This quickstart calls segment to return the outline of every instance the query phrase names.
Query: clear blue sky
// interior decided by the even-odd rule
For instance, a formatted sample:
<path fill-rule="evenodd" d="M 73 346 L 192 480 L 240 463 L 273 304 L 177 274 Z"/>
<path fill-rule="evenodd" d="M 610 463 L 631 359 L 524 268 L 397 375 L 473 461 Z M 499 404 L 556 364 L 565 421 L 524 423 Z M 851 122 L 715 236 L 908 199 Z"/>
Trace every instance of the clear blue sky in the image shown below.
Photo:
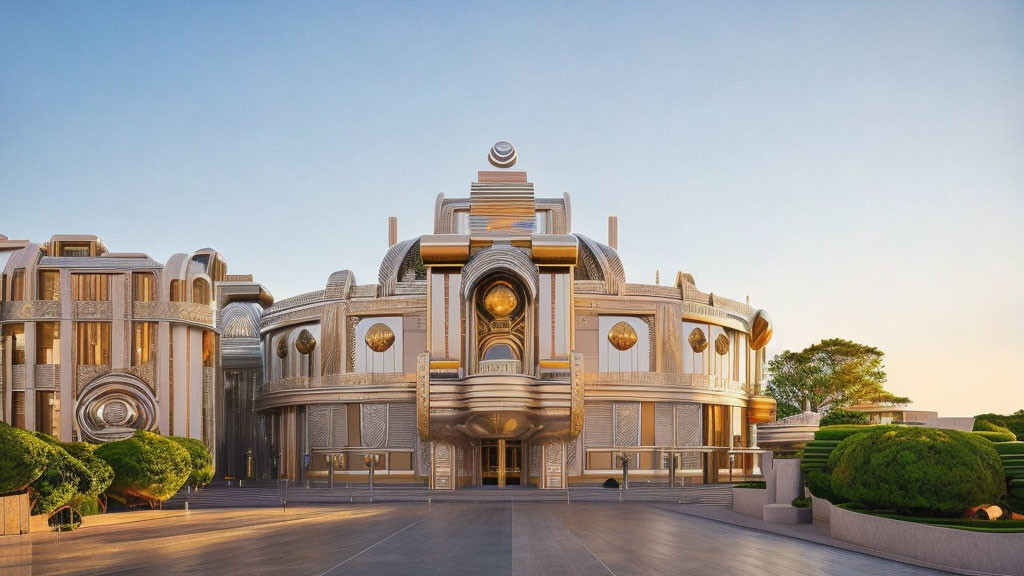
<path fill-rule="evenodd" d="M 494 140 L 512 141 L 540 196 L 573 195 L 574 230 L 604 240 L 607 215 L 620 216 L 620 246 L 630 282 L 670 282 L 679 268 L 695 275 L 699 288 L 762 306 L 775 318 L 776 338 L 768 351 L 799 348 L 826 337 L 846 337 L 886 350 L 892 391 L 913 397 L 918 407 L 956 416 L 1024 408 L 1024 298 L 1024 231 L 1024 2 L 994 2 L 605 4 L 542 4 L 499 10 L 459 4 L 295 3 L 2 2 L 0 9 L 0 234 L 42 241 L 55 233 L 98 233 L 114 251 L 144 251 L 159 260 L 210 245 L 226 255 L 231 273 L 253 273 L 279 298 L 321 288 L 332 270 L 353 269 L 360 282 L 374 282 L 386 245 L 386 216 L 398 216 L 402 238 L 430 232 L 435 194 L 465 195 Z"/>

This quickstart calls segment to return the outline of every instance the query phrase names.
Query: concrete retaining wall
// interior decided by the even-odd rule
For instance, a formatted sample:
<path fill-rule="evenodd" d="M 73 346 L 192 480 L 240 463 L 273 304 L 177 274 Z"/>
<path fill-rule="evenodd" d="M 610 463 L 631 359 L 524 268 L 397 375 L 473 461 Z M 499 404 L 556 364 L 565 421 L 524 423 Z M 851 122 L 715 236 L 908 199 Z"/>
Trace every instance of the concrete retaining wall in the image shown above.
<path fill-rule="evenodd" d="M 913 559 L 935 567 L 956 571 L 997 574 L 1022 574 L 1024 563 L 1021 552 L 1024 548 L 1024 534 L 1001 534 L 977 532 L 932 526 L 862 514 L 832 506 L 830 512 L 830 533 L 833 538 L 855 545 L 876 550 L 884 553 Z"/>
<path fill-rule="evenodd" d="M 0 535 L 18 535 L 30 533 L 30 512 L 31 510 L 28 493 L 0 497 Z"/>
<path fill-rule="evenodd" d="M 813 520 L 817 522 L 830 523 L 830 511 L 832 504 L 827 500 L 815 497 L 811 494 L 813 515 Z"/>
<path fill-rule="evenodd" d="M 738 488 L 732 488 L 733 500 L 733 511 L 742 514 L 753 517 L 758 519 L 762 519 L 762 512 L 767 500 L 768 491 L 764 489 Z"/>

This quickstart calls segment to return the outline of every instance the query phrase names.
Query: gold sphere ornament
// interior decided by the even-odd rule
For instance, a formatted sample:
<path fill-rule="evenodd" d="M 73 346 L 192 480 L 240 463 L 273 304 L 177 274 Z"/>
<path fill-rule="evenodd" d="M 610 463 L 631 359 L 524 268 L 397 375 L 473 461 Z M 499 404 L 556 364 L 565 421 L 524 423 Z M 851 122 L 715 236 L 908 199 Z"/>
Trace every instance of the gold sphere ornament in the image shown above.
<path fill-rule="evenodd" d="M 298 335 L 295 343 L 295 347 L 300 354 L 307 355 L 311 353 L 317 344 L 316 340 L 308 330 L 304 329 Z"/>
<path fill-rule="evenodd" d="M 730 345 L 730 341 L 728 337 L 724 334 L 720 334 L 715 341 L 715 348 L 716 352 L 720 355 L 726 355 L 729 351 Z"/>
<path fill-rule="evenodd" d="M 688 337 L 688 342 L 692 350 L 696 353 L 702 353 L 708 346 L 708 341 L 703 331 L 699 328 L 694 328 L 690 333 Z"/>
<path fill-rule="evenodd" d="M 395 340 L 395 334 L 390 327 L 382 323 L 376 323 L 367 332 L 365 336 L 365 341 L 367 345 L 372 351 L 380 353 L 389 349 L 393 344 Z"/>
<path fill-rule="evenodd" d="M 496 284 L 486 292 L 483 303 L 486 310 L 495 318 L 507 318 L 515 309 L 518 303 L 518 299 L 514 291 L 507 284 Z"/>
<path fill-rule="evenodd" d="M 279 358 L 284 359 L 288 354 L 288 344 L 286 335 L 279 340 L 277 347 L 276 353 Z"/>
<path fill-rule="evenodd" d="M 624 320 L 614 325 L 609 331 L 607 337 L 610 343 L 617 349 L 621 351 L 626 351 L 633 347 L 638 342 L 638 335 L 632 326 Z"/>

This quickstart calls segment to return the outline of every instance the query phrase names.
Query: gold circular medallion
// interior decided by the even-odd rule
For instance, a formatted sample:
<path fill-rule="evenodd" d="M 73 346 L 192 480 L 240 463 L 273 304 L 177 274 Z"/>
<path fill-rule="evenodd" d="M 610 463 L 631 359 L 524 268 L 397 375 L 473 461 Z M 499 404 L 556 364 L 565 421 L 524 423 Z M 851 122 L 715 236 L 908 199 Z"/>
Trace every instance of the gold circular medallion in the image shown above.
<path fill-rule="evenodd" d="M 276 353 L 279 358 L 283 358 L 287 357 L 288 353 L 288 347 L 287 336 L 282 336 L 277 346 Z"/>
<path fill-rule="evenodd" d="M 607 337 L 610 343 L 617 349 L 621 351 L 626 351 L 633 347 L 638 342 L 638 335 L 631 325 L 625 321 L 621 321 L 614 325 L 609 331 Z"/>
<path fill-rule="evenodd" d="M 702 353 L 708 346 L 708 341 L 703 331 L 699 328 L 694 328 L 690 333 L 688 337 L 688 342 L 692 350 L 696 353 Z"/>
<path fill-rule="evenodd" d="M 495 318 L 507 318 L 515 309 L 518 303 L 518 300 L 514 291 L 507 284 L 499 283 L 488 289 L 484 297 L 483 303 L 486 310 Z"/>
<path fill-rule="evenodd" d="M 317 344 L 316 340 L 308 330 L 304 329 L 298 335 L 295 343 L 295 347 L 300 354 L 306 355 L 311 353 Z"/>
<path fill-rule="evenodd" d="M 715 341 L 715 348 L 716 352 L 720 355 L 724 355 L 729 352 L 730 344 L 729 338 L 724 334 L 720 334 Z"/>
<path fill-rule="evenodd" d="M 375 352 L 383 352 L 389 349 L 393 344 L 395 340 L 395 334 L 390 327 L 382 323 L 376 323 L 367 332 L 365 336 L 365 342 L 370 349 Z"/>

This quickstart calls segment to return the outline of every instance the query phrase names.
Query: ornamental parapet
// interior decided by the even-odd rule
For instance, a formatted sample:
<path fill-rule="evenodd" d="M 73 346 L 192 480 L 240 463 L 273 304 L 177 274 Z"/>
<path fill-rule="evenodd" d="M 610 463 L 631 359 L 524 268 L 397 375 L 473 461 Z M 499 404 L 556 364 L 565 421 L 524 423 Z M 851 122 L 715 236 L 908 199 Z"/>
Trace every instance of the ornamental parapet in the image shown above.
<path fill-rule="evenodd" d="M 112 319 L 113 311 L 112 301 L 75 301 L 73 308 L 74 318 L 88 320 L 92 319 L 99 320 L 108 320 Z"/>
<path fill-rule="evenodd" d="M 674 386 L 733 392 L 747 393 L 747 385 L 741 382 L 715 376 L 703 374 L 685 374 L 650 372 L 589 372 L 585 374 L 584 380 L 588 386 L 612 386 L 620 384 L 667 386 Z"/>
<path fill-rule="evenodd" d="M 61 314 L 61 302 L 53 300 L 32 300 L 28 301 L 16 301 L 3 303 L 3 313 L 2 317 L 3 321 L 22 321 L 45 320 L 59 319 Z"/>
<path fill-rule="evenodd" d="M 329 375 L 322 378 L 304 376 L 283 378 L 267 381 L 257 389 L 257 396 L 295 390 L 316 390 L 358 387 L 396 385 L 404 384 L 411 386 L 415 384 L 416 378 L 414 373 L 350 373 Z"/>
<path fill-rule="evenodd" d="M 199 325 L 205 327 L 214 328 L 214 310 L 209 306 L 197 303 L 179 302 L 134 302 L 133 317 L 138 320 L 150 320 L 176 322 Z"/>

